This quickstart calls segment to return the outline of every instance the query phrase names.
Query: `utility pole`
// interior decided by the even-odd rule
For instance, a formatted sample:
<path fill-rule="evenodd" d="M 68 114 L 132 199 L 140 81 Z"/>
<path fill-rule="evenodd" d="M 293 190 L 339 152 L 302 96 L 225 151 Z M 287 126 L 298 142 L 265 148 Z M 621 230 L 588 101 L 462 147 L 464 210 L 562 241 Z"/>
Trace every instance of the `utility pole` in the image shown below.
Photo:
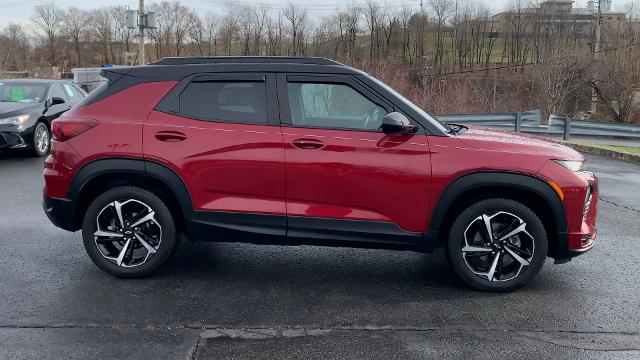
<path fill-rule="evenodd" d="M 146 23 L 144 8 L 144 0 L 139 0 L 138 18 L 139 40 L 139 64 L 144 66 L 145 62 L 145 51 L 144 34 L 144 30 Z"/>
<path fill-rule="evenodd" d="M 597 62 L 600 56 L 601 29 L 601 18 L 602 18 L 601 14 L 602 4 L 603 0 L 598 0 L 598 5 L 596 23 L 595 35 L 594 54 L 594 60 Z M 592 116 L 597 110 L 597 105 L 598 99 L 596 90 L 592 89 L 591 110 Z"/>
<path fill-rule="evenodd" d="M 158 28 L 157 15 L 155 12 L 151 12 L 145 13 L 144 4 L 144 0 L 139 0 L 139 10 L 126 10 L 125 15 L 125 24 L 127 28 L 133 30 L 137 28 L 138 30 L 138 39 L 139 47 L 138 62 L 141 66 L 145 64 L 145 48 L 144 33 L 145 28 L 154 29 Z"/>

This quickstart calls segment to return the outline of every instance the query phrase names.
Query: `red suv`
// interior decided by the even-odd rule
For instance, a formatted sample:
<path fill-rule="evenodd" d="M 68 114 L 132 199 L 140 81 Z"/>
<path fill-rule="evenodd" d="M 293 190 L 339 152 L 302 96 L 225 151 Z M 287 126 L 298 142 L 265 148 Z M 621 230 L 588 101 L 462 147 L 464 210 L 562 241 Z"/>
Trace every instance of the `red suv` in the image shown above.
<path fill-rule="evenodd" d="M 103 76 L 110 80 L 53 123 L 51 153 L 45 162 L 44 210 L 55 225 L 69 231 L 82 230 L 84 245 L 94 264 L 115 277 L 143 277 L 161 266 L 175 249 L 181 232 L 191 240 L 252 242 L 266 244 L 346 246 L 430 252 L 441 243 L 456 274 L 469 285 L 482 290 L 509 291 L 529 283 L 539 271 L 548 255 L 561 264 L 594 246 L 598 182 L 592 174 L 581 170 L 584 157 L 567 147 L 507 132 L 440 123 L 389 87 L 365 73 L 327 59 L 270 57 L 218 57 L 210 58 L 167 58 L 151 65 L 103 70 Z"/>

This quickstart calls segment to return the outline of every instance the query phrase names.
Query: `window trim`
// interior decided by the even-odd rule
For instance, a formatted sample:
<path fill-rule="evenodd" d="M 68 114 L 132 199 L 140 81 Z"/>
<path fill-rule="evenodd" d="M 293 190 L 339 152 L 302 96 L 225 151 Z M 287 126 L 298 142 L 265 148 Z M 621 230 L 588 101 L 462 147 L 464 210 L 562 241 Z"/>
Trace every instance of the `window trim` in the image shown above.
<path fill-rule="evenodd" d="M 215 124 L 235 124 L 261 126 L 280 126 L 278 111 L 278 106 L 275 75 L 271 73 L 259 72 L 253 73 L 198 73 L 187 76 L 181 79 L 163 98 L 153 109 L 157 111 L 188 119 L 200 121 Z M 179 112 L 179 99 L 182 92 L 193 82 L 264 82 L 266 90 L 267 122 L 226 121 L 203 119 L 189 116 Z"/>
<path fill-rule="evenodd" d="M 336 84 L 348 86 L 371 102 L 387 111 L 387 113 L 394 111 L 394 107 L 387 101 L 376 94 L 370 91 L 348 75 L 339 75 L 333 74 L 329 75 L 315 74 L 302 74 L 298 73 L 292 74 L 283 74 L 277 74 L 278 97 L 280 112 L 280 122 L 283 127 L 335 130 L 345 131 L 366 132 L 383 133 L 378 129 L 365 129 L 341 127 L 316 126 L 310 125 L 293 124 L 288 89 L 288 83 Z"/>

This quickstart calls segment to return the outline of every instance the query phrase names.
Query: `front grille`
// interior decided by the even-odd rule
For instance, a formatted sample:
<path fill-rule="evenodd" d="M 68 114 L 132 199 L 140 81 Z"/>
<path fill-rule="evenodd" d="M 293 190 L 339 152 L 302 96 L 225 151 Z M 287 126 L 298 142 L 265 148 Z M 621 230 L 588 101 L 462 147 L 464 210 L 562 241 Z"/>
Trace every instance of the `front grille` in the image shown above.
<path fill-rule="evenodd" d="M 590 185 L 587 189 L 587 193 L 586 193 L 584 206 L 583 211 L 583 221 L 585 221 L 592 202 L 593 192 L 592 186 Z"/>

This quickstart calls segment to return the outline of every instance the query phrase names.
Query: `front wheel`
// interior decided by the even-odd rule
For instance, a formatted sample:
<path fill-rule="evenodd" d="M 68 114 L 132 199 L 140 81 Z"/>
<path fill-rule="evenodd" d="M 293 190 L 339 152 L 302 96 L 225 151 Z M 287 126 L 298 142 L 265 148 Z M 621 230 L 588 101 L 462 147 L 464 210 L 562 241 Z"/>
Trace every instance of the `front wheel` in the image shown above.
<path fill-rule="evenodd" d="M 98 196 L 89 206 L 84 216 L 82 232 L 84 247 L 95 264 L 104 271 L 112 275 L 120 277 L 141 277 L 149 274 L 165 263 L 175 248 L 178 241 L 178 236 L 174 220 L 170 211 L 162 200 L 154 194 L 142 188 L 125 186 L 114 188 Z"/>
<path fill-rule="evenodd" d="M 34 156 L 41 157 L 47 154 L 49 150 L 50 146 L 50 134 L 46 124 L 42 122 L 38 122 L 35 127 L 33 137 L 32 152 Z"/>
<path fill-rule="evenodd" d="M 548 243 L 545 229 L 541 221 L 535 213 L 521 203 L 508 199 L 497 198 L 480 201 L 463 210 L 452 225 L 447 244 L 447 254 L 454 271 L 461 279 L 474 288 L 485 291 L 502 292 L 515 290 L 529 283 L 539 272 L 546 258 Z"/>

